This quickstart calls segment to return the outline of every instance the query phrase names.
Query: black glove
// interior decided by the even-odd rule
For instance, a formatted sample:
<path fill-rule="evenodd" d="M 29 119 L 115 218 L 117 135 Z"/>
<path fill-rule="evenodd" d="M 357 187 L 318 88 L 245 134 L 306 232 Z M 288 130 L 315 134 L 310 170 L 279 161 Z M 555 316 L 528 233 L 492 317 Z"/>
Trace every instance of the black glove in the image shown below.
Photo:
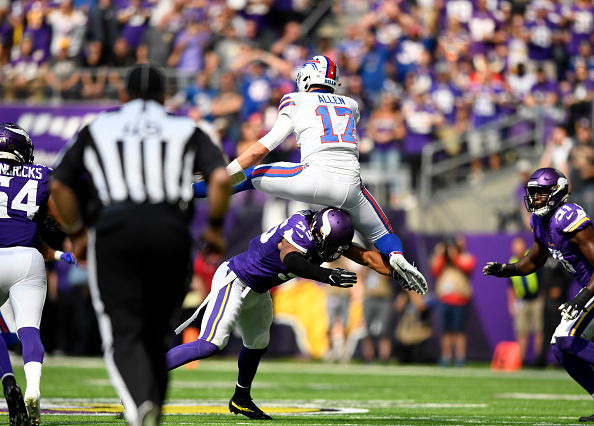
<path fill-rule="evenodd" d="M 348 288 L 354 285 L 352 284 L 357 282 L 357 278 L 356 273 L 347 270 L 342 268 L 336 268 L 331 271 L 327 283 L 333 286 L 344 288 Z"/>
<path fill-rule="evenodd" d="M 486 266 L 482 269 L 485 276 L 492 275 L 497 277 L 504 278 L 514 275 L 517 267 L 513 264 L 507 264 L 503 265 L 499 263 L 495 262 L 488 262 Z"/>
<path fill-rule="evenodd" d="M 569 301 L 564 303 L 557 309 L 561 311 L 562 318 L 567 321 L 575 320 L 578 316 L 583 310 L 588 301 L 592 298 L 592 292 L 587 288 L 583 288 L 573 299 Z"/>

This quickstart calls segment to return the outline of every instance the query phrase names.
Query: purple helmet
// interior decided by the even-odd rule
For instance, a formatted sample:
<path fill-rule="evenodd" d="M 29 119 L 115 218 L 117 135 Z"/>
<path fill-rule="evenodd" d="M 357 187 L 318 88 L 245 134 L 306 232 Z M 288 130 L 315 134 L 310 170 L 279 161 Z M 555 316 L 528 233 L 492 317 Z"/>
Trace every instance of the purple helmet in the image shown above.
<path fill-rule="evenodd" d="M 312 232 L 319 256 L 328 262 L 338 259 L 350 246 L 354 235 L 354 228 L 349 215 L 343 210 L 335 208 L 325 208 L 317 213 L 313 219 L 312 228 Z"/>
<path fill-rule="evenodd" d="M 552 168 L 542 168 L 535 171 L 531 176 L 525 186 L 526 195 L 524 198 L 526 207 L 528 211 L 538 216 L 544 216 L 552 211 L 565 202 L 569 195 L 569 183 L 567 178 L 559 170 Z M 542 192 L 546 192 L 546 202 L 540 203 L 537 201 L 535 195 Z"/>
<path fill-rule="evenodd" d="M 20 163 L 32 164 L 34 159 L 33 151 L 34 147 L 30 138 L 26 131 L 23 128 L 16 124 L 10 123 L 2 123 L 0 126 L 0 161 L 6 161 Z"/>

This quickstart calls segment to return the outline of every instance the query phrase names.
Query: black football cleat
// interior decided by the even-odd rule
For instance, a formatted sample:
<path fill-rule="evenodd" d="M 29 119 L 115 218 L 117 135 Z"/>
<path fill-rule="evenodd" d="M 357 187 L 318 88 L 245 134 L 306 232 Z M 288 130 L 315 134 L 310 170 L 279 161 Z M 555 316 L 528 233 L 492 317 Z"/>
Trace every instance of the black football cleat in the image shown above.
<path fill-rule="evenodd" d="M 17 382 L 13 380 L 10 382 L 4 384 L 4 393 L 8 407 L 9 412 L 10 426 L 29 426 L 29 420 L 27 411 L 21 390 Z"/>
<path fill-rule="evenodd" d="M 593 415 L 586 417 L 581 417 L 579 418 L 579 422 L 594 422 L 594 413 Z"/>
<path fill-rule="evenodd" d="M 253 402 L 251 398 L 241 399 L 234 397 L 229 401 L 229 408 L 231 413 L 237 414 L 241 414 L 251 419 L 258 420 L 272 420 L 272 418 L 257 407 Z"/>

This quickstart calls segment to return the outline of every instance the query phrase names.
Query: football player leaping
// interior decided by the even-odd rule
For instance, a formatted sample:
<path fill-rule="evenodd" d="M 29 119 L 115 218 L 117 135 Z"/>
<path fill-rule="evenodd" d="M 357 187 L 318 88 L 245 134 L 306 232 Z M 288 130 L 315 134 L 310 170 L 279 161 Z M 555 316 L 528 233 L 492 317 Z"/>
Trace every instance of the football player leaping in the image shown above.
<path fill-rule="evenodd" d="M 44 351 L 40 336 L 39 327 L 47 289 L 44 259 L 64 261 L 73 264 L 78 264 L 73 254 L 54 250 L 40 240 L 40 227 L 44 224 L 48 209 L 50 170 L 47 166 L 33 164 L 33 145 L 27 132 L 16 124 L 0 123 L 0 306 L 9 300 L 15 312 L 2 312 L 7 322 L 14 317 L 16 331 L 22 344 L 22 354 L 27 385 L 24 400 L 20 389 L 14 378 L 5 340 L 0 337 L 0 371 L 4 393 L 7 401 L 11 426 L 40 425 L 40 384 Z"/>
<path fill-rule="evenodd" d="M 348 212 L 357 230 L 383 254 L 389 259 L 390 264 L 403 278 L 406 286 L 421 294 L 427 293 L 427 283 L 422 274 L 403 257 L 402 243 L 394 233 L 388 219 L 361 181 L 356 125 L 360 117 L 358 105 L 352 98 L 333 94 L 339 83 L 339 70 L 334 60 L 326 56 L 315 56 L 306 62 L 296 77 L 298 92 L 285 95 L 280 102 L 278 118 L 270 132 L 239 155 L 227 168 L 235 183 L 234 192 L 255 188 L 281 198 L 340 208 Z M 280 162 L 253 167 L 282 142 L 290 133 L 295 133 L 301 152 L 301 163 Z M 207 187 L 203 181 L 193 185 L 196 197 L 205 197 Z"/>
<path fill-rule="evenodd" d="M 226 346 L 231 332 L 237 323 L 244 344 L 238 359 L 239 372 L 235 393 L 229 403 L 229 411 L 255 419 L 267 420 L 272 419 L 254 404 L 251 398 L 250 391 L 260 360 L 268 347 L 273 316 L 272 301 L 269 290 L 297 276 L 341 287 L 351 287 L 357 280 L 355 273 L 340 268 L 330 269 L 319 266 L 324 262 L 333 261 L 343 255 L 356 262 L 367 266 L 383 274 L 402 280 L 381 254 L 352 244 L 354 229 L 348 214 L 341 209 L 327 208 L 318 212 L 307 210 L 296 213 L 282 223 L 250 241 L 248 250 L 223 263 L 217 270 L 213 278 L 211 292 L 192 317 L 175 330 L 178 334 L 204 311 L 200 336 L 196 341 L 177 346 L 168 352 L 166 357 L 169 370 L 176 368 L 191 361 L 210 357 Z"/>
<path fill-rule="evenodd" d="M 569 182 L 561 172 L 552 168 L 541 168 L 534 172 L 525 186 L 526 194 L 525 199 L 527 210 L 532 213 L 531 224 L 534 235 L 534 242 L 529 252 L 517 262 L 512 264 L 502 264 L 490 261 L 483 269 L 484 274 L 505 277 L 531 274 L 544 265 L 550 252 L 576 280 L 583 288 L 574 298 L 559 307 L 562 319 L 552 338 L 552 349 L 555 356 L 572 378 L 594 397 L 594 343 L 590 341 L 594 336 L 594 297 L 594 232 L 591 219 L 579 205 L 567 203 Z M 579 417 L 580 422 L 594 422 L 594 415 L 587 417 Z"/>

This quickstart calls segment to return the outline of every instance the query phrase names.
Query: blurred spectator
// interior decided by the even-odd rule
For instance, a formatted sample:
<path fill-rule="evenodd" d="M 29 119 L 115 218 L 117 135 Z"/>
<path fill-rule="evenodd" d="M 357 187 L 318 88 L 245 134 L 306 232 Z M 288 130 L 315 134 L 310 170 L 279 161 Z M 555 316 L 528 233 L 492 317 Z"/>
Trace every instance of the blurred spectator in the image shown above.
<path fill-rule="evenodd" d="M 528 37 L 529 56 L 530 60 L 528 67 L 529 71 L 533 72 L 538 68 L 542 68 L 545 72 L 548 79 L 557 80 L 557 71 L 554 60 L 554 47 L 556 42 L 563 36 L 558 22 L 552 13 L 553 7 L 553 3 L 549 1 L 539 0 L 531 3 L 534 5 L 533 12 L 526 21 L 525 27 Z"/>
<path fill-rule="evenodd" d="M 592 53 L 592 47 L 590 43 L 584 40 L 579 46 L 579 51 L 578 55 L 571 57 L 569 61 L 567 73 L 567 78 L 571 80 L 575 78 L 575 70 L 579 64 L 585 64 L 588 74 L 590 80 L 594 80 L 594 56 Z"/>
<path fill-rule="evenodd" d="M 407 86 L 410 90 L 402 105 L 402 112 L 406 129 L 403 150 L 404 158 L 411 168 L 412 180 L 413 189 L 417 189 L 420 178 L 421 166 L 421 156 L 423 148 L 428 144 L 435 140 L 437 127 L 442 124 L 443 120 L 442 116 L 432 103 L 430 94 L 423 91 L 424 87 L 418 88 L 412 83 Z M 412 73 L 408 79 L 414 81 Z"/>
<path fill-rule="evenodd" d="M 569 176 L 568 164 L 569 154 L 573 146 L 572 140 L 568 137 L 566 129 L 563 125 L 557 125 L 553 130 L 546 142 L 545 149 L 540 159 L 538 168 L 548 167 L 552 167 L 562 172 L 565 176 Z"/>
<path fill-rule="evenodd" d="M 401 146 L 405 133 L 405 129 L 401 112 L 397 107 L 396 98 L 392 93 L 386 92 L 382 92 L 380 105 L 372 111 L 367 126 L 367 133 L 373 142 L 373 149 L 370 151 L 369 158 L 370 165 L 376 170 L 380 170 L 386 173 L 392 173 L 398 169 L 400 165 L 400 156 Z M 397 183 L 392 178 L 388 184 L 391 204 L 395 203 L 398 192 Z"/>
<path fill-rule="evenodd" d="M 447 24 L 438 39 L 436 57 L 440 61 L 457 62 L 467 57 L 470 44 L 470 35 L 459 19 L 452 17 L 448 19 Z M 470 10 L 472 10 L 472 4 L 466 0 L 455 0 L 452 4 L 457 1 L 459 3 L 466 3 L 470 4 Z"/>
<path fill-rule="evenodd" d="M 42 100 L 45 74 L 48 68 L 47 64 L 43 62 L 43 51 L 33 51 L 33 41 L 32 34 L 26 33 L 23 37 L 18 51 L 14 54 L 9 66 L 5 68 L 4 95 L 4 100 L 14 100 L 17 98 L 29 98 L 30 100 L 38 102 Z"/>
<path fill-rule="evenodd" d="M 135 52 L 141 43 L 144 33 L 147 29 L 151 12 L 150 3 L 144 3 L 143 0 L 130 0 L 128 5 L 118 10 L 116 17 L 121 29 L 120 33 L 121 37 L 125 38 L 130 49 Z"/>
<path fill-rule="evenodd" d="M 243 98 L 237 89 L 234 73 L 230 72 L 223 72 L 220 77 L 220 86 L 212 101 L 212 115 L 215 119 L 220 118 L 227 120 L 229 138 L 230 137 L 235 140 L 239 138 L 240 114 L 243 102 Z"/>
<path fill-rule="evenodd" d="M 594 98 L 594 82 L 588 78 L 588 71 L 584 63 L 577 63 L 575 71 L 575 76 L 573 80 L 568 82 L 563 82 L 560 86 L 562 104 L 568 110 L 569 114 L 567 121 L 567 126 L 568 132 L 572 135 L 578 121 L 582 118 L 590 119 L 592 115 L 592 102 Z"/>
<path fill-rule="evenodd" d="M 534 170 L 530 162 L 525 159 L 517 161 L 516 168 L 518 175 L 518 181 L 513 191 L 510 195 L 512 199 L 512 205 L 510 209 L 506 208 L 497 211 L 498 219 L 498 230 L 502 231 L 513 232 L 530 229 L 530 220 L 531 214 L 526 209 L 524 199 L 525 195 L 525 186 Z"/>
<path fill-rule="evenodd" d="M 437 361 L 437 358 L 433 356 L 427 347 L 428 342 L 434 331 L 431 316 L 433 307 L 435 303 L 434 299 L 432 295 L 420 295 L 414 292 L 401 291 L 398 295 L 395 301 L 395 308 L 398 319 L 398 324 L 396 330 L 396 352 L 399 362 L 404 363 L 433 363 Z"/>
<path fill-rule="evenodd" d="M 539 288 L 539 280 L 537 274 L 534 273 L 526 276 L 514 276 L 510 278 L 510 285 L 508 288 L 508 310 L 510 315 L 513 319 L 515 338 L 519 345 L 521 359 L 525 362 L 530 335 L 533 337 L 533 347 L 535 358 L 539 357 L 543 341 L 544 311 L 544 300 Z M 512 240 L 510 248 L 512 255 L 508 263 L 515 263 L 528 252 L 526 241 L 521 237 L 516 237 Z"/>
<path fill-rule="evenodd" d="M 500 23 L 493 14 L 487 7 L 487 0 L 477 0 L 470 19 L 468 23 L 468 27 L 470 35 L 470 44 L 469 53 L 472 58 L 478 55 L 488 56 L 494 48 L 495 44 L 505 40 L 504 35 Z"/>
<path fill-rule="evenodd" d="M 464 236 L 459 235 L 453 240 L 446 240 L 436 245 L 431 261 L 431 273 L 436 279 L 436 294 L 439 304 L 440 323 L 442 331 L 441 344 L 441 357 L 438 365 L 445 366 L 453 365 L 464 366 L 466 361 L 466 330 L 469 306 L 471 301 L 473 291 L 470 276 L 476 265 L 476 256 L 466 251 L 466 241 Z"/>
<path fill-rule="evenodd" d="M 394 311 L 393 280 L 389 277 L 379 274 L 373 270 L 369 270 L 362 274 L 359 279 L 364 286 L 363 301 L 363 311 L 367 334 L 362 341 L 363 357 L 365 362 L 371 362 L 376 359 L 385 364 L 389 362 L 392 352 L 393 327 Z"/>
<path fill-rule="evenodd" d="M 167 66 L 177 69 L 178 85 L 183 88 L 190 81 L 191 77 L 202 70 L 204 66 L 203 58 L 205 49 L 210 39 L 210 35 L 204 22 L 203 12 L 195 9 L 187 12 L 184 16 L 185 20 L 185 25 L 183 29 L 177 33 L 173 45 L 172 51 L 167 61 Z"/>
<path fill-rule="evenodd" d="M 573 202 L 580 205 L 587 213 L 592 214 L 594 211 L 594 144 L 592 138 L 592 125 L 589 119 L 583 118 L 576 123 L 576 132 L 574 145 L 569 154 L 569 173 L 568 177 L 571 186 L 570 189 Z"/>
<path fill-rule="evenodd" d="M 500 134 L 496 124 L 503 108 L 507 103 L 509 99 L 501 82 L 495 79 L 492 72 L 485 61 L 476 61 L 480 64 L 475 75 L 475 80 L 466 93 L 466 101 L 472 113 L 472 129 L 468 136 L 468 150 L 472 158 L 470 179 L 475 182 L 481 179 L 483 158 L 488 156 L 490 170 L 497 170 L 500 165 L 500 158 L 497 152 L 500 146 Z"/>
<path fill-rule="evenodd" d="M 544 296 L 544 306 L 543 315 L 544 319 L 542 348 L 534 351 L 539 354 L 538 358 L 534 361 L 535 366 L 543 367 L 547 365 L 548 361 L 547 359 L 549 351 L 551 339 L 559 322 L 559 306 L 568 299 L 568 288 L 573 279 L 561 264 L 550 255 L 540 272 L 539 283 Z"/>
<path fill-rule="evenodd" d="M 370 92 L 374 96 L 378 95 L 380 91 L 384 88 L 384 82 L 387 77 L 387 65 L 389 57 L 389 51 L 383 46 L 377 43 L 375 34 L 372 32 L 368 32 L 363 35 L 363 45 L 357 56 L 349 57 L 346 67 L 349 73 L 360 75 L 365 90 Z"/>
<path fill-rule="evenodd" d="M 26 29 L 26 33 L 31 35 L 33 42 L 33 52 L 41 51 L 43 55 L 43 61 L 48 61 L 50 57 L 50 47 L 52 34 L 52 30 L 47 23 L 47 19 L 46 17 L 50 10 L 49 5 L 49 0 L 33 0 L 25 6 L 25 20 L 24 25 Z"/>
<path fill-rule="evenodd" d="M 126 68 L 131 66 L 135 64 L 133 54 L 130 50 L 126 38 L 120 36 L 115 42 L 113 48 L 113 53 L 111 61 L 109 64 L 111 67 L 120 68 Z"/>
<path fill-rule="evenodd" d="M 46 76 L 46 87 L 50 92 L 50 97 L 52 96 L 64 99 L 77 99 L 80 97 L 81 83 L 81 73 L 78 67 L 78 62 L 73 58 L 69 57 L 69 44 L 68 39 L 63 39 L 57 55 L 51 61 L 50 68 Z"/>
<path fill-rule="evenodd" d="M 404 83 L 410 71 L 413 71 L 421 57 L 422 53 L 426 48 L 421 37 L 421 27 L 417 25 L 410 25 L 406 31 L 406 35 L 401 38 L 394 55 L 397 69 L 396 70 L 396 75 L 397 81 Z M 376 80 L 375 84 L 376 86 L 380 83 Z"/>
<path fill-rule="evenodd" d="M 83 99 L 99 99 L 108 94 L 104 93 L 106 88 L 109 69 L 106 65 L 101 65 L 101 57 L 102 45 L 100 41 L 89 42 L 86 51 L 84 67 L 81 72 L 81 80 L 82 84 L 81 95 Z"/>
<path fill-rule="evenodd" d="M 275 55 L 292 62 L 300 61 L 301 57 L 298 52 L 302 37 L 300 23 L 293 21 L 285 23 L 281 37 L 276 40 L 270 47 L 270 52 Z"/>
<path fill-rule="evenodd" d="M 165 66 L 171 53 L 173 42 L 179 32 L 184 26 L 184 18 L 183 14 L 185 2 L 184 0 L 173 0 L 170 2 L 159 2 L 154 8 L 149 22 L 149 26 L 144 33 L 141 43 L 138 48 L 137 56 L 146 57 L 148 62 L 159 64 Z"/>
<path fill-rule="evenodd" d="M 324 286 L 327 297 L 327 301 L 326 306 L 328 318 L 328 339 L 329 347 L 323 358 L 330 362 L 346 361 L 347 353 L 346 349 L 347 335 L 347 329 L 350 311 L 351 297 L 351 289 L 328 286 Z"/>
<path fill-rule="evenodd" d="M 566 15 L 569 21 L 569 28 L 570 38 L 568 48 L 569 54 L 573 56 L 577 55 L 579 50 L 579 46 L 583 40 L 591 44 L 594 43 L 594 7 L 590 0 L 575 0 L 571 6 L 567 10 Z"/>
<path fill-rule="evenodd" d="M 63 52 L 64 46 L 67 46 L 67 58 L 75 58 L 80 54 L 86 30 L 87 21 L 87 17 L 82 11 L 74 9 L 73 4 L 73 0 L 62 0 L 59 4 L 58 8 L 49 12 L 46 19 L 52 30 L 51 37 L 50 52 L 52 56 L 63 58 Z"/>
<path fill-rule="evenodd" d="M 114 57 L 114 48 L 116 41 L 119 37 L 120 27 L 117 17 L 117 10 L 112 0 L 99 0 L 97 5 L 91 8 L 89 14 L 88 37 L 91 41 L 99 41 L 102 46 L 102 53 L 101 64 L 112 64 Z"/>

